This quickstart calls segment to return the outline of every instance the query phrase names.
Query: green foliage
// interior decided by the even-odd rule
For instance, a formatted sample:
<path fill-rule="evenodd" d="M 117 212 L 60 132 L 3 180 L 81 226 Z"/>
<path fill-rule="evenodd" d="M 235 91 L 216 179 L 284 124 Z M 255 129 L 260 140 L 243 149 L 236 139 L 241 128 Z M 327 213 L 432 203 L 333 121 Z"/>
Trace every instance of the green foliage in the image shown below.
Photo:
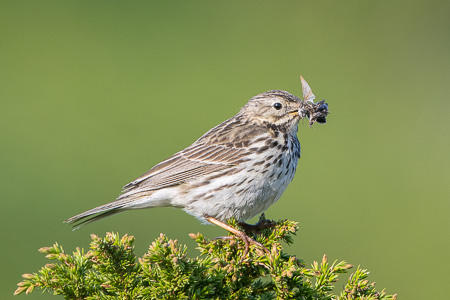
<path fill-rule="evenodd" d="M 121 239 L 118 234 L 108 233 L 104 239 L 92 234 L 91 250 L 86 253 L 78 248 L 72 255 L 66 254 L 61 246 L 56 243 L 52 246 L 39 249 L 49 259 L 60 262 L 46 265 L 37 273 L 22 275 L 25 280 L 19 283 L 15 295 L 23 293 L 30 294 L 35 287 L 69 299 L 304 299 L 396 299 L 396 295 L 386 295 L 385 291 L 377 292 L 373 284 L 366 279 L 369 272 L 358 267 L 355 273 L 351 275 L 342 292 L 338 295 L 333 293 L 334 284 L 338 279 L 339 274 L 345 273 L 353 266 L 343 261 L 330 264 L 324 254 L 320 263 L 314 261 L 311 268 L 306 268 L 303 261 L 282 251 L 281 241 L 291 245 L 293 241 L 292 236 L 297 232 L 297 223 L 286 220 L 277 222 L 274 228 L 261 230 L 253 237 L 268 249 L 270 254 L 251 244 L 248 256 L 242 257 L 245 249 L 242 241 L 234 239 L 218 239 L 210 241 L 200 234 L 190 234 L 197 243 L 201 256 L 194 258 L 187 257 L 187 247 L 161 234 L 149 247 L 148 252 L 138 259 L 134 253 L 134 237 L 125 235 Z M 232 220 L 229 225 L 237 227 L 236 222 Z"/>

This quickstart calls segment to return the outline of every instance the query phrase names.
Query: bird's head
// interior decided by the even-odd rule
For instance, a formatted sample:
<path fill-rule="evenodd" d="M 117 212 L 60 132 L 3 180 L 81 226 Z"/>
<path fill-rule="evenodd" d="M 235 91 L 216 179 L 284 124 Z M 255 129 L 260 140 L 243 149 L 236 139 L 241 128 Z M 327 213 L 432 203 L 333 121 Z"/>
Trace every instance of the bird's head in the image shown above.
<path fill-rule="evenodd" d="M 296 125 L 300 119 L 299 110 L 301 103 L 301 99 L 285 91 L 279 90 L 272 90 L 253 97 L 248 102 L 241 110 L 240 114 L 242 114 L 256 122 L 260 122 L 272 126 L 289 128 Z"/>
<path fill-rule="evenodd" d="M 241 109 L 240 114 L 245 116 L 253 121 L 265 124 L 271 127 L 275 127 L 284 128 L 288 130 L 296 130 L 299 119 L 308 118 L 310 126 L 316 122 L 322 124 L 326 123 L 326 118 L 329 113 L 328 108 L 328 104 L 323 100 L 314 104 L 315 96 L 307 83 L 301 75 L 303 100 L 283 90 L 274 90 L 263 93 L 251 98 L 245 106 Z"/>

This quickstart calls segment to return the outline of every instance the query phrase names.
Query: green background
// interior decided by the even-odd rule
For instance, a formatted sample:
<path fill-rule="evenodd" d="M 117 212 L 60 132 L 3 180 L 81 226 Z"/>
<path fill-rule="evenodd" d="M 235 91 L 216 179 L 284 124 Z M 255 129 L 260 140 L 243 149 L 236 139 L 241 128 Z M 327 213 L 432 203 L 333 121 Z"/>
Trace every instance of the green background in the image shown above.
<path fill-rule="evenodd" d="M 405 299 L 447 299 L 450 241 L 449 164 L 450 8 L 450 1 L 356 1 L 0 1 L 0 132 L 1 248 L 0 299 L 10 299 L 21 274 L 36 271 L 48 261 L 36 249 L 58 242 L 70 253 L 77 246 L 88 248 L 90 232 L 103 235 L 108 231 L 135 234 L 137 254 L 142 255 L 150 242 L 162 232 L 191 246 L 191 256 L 197 253 L 187 233 L 200 231 L 210 238 L 225 234 L 219 227 L 203 225 L 179 209 L 165 208 L 129 212 L 95 223 L 74 232 L 61 221 L 78 213 L 115 199 L 123 186 L 160 161 L 187 146 L 209 129 L 235 114 L 250 97 L 270 89 L 283 89 L 301 96 L 299 74 L 304 76 L 319 100 L 326 99 L 332 111 L 327 124 L 309 128 L 305 122 L 298 130 L 303 151 L 296 177 L 281 199 L 265 213 L 271 219 L 292 219 L 300 222 L 300 231 L 294 245 L 286 250 L 303 258 L 309 264 L 326 253 L 331 260 L 342 259 L 371 270 L 370 280 Z M 34 292 L 29 299 L 51 299 L 51 295 Z"/>

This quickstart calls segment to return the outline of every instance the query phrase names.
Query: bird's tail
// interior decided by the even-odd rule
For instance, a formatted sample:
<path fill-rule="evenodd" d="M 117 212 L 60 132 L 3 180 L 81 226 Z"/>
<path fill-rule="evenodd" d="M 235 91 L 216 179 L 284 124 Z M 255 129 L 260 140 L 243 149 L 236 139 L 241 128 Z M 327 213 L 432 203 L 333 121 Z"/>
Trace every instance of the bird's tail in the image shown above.
<path fill-rule="evenodd" d="M 126 199 L 121 199 L 92 209 L 72 217 L 63 222 L 72 225 L 74 231 L 82 226 L 109 216 L 117 214 L 127 209 L 126 206 L 133 200 L 125 198 Z"/>

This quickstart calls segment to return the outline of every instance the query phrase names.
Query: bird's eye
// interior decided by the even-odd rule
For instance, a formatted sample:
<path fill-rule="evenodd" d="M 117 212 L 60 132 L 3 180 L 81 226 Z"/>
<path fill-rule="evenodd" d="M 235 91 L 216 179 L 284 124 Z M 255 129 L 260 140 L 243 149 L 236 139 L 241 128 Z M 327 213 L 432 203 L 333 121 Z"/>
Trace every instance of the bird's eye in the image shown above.
<path fill-rule="evenodd" d="M 282 104 L 278 102 L 277 102 L 273 104 L 273 106 L 276 110 L 280 110 L 282 108 Z"/>

